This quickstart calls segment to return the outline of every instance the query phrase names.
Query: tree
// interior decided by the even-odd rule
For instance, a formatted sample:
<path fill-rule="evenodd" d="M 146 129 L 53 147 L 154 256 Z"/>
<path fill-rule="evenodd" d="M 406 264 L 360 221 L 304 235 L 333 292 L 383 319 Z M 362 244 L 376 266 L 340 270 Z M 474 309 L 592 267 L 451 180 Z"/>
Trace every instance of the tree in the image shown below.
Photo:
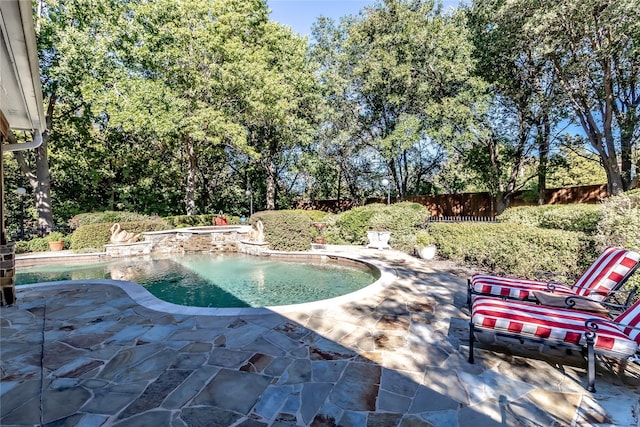
<path fill-rule="evenodd" d="M 520 176 L 525 164 L 537 152 L 537 176 L 539 195 L 538 202 L 543 205 L 549 158 L 557 125 L 564 117 L 557 95 L 558 90 L 553 67 L 549 63 L 536 43 L 522 40 L 519 36 L 525 23 L 521 14 L 509 15 L 499 13 L 505 2 L 501 0 L 476 0 L 466 11 L 473 39 L 477 74 L 485 79 L 489 85 L 489 93 L 493 98 L 494 111 L 499 113 L 486 123 L 495 130 L 488 133 L 502 135 L 498 143 L 488 143 L 487 136 L 477 141 L 488 150 L 494 150 L 488 156 L 493 178 L 503 177 L 492 186 L 496 192 L 498 212 L 506 207 L 513 192 L 520 187 Z M 503 151 L 503 161 L 497 162 L 499 155 L 496 151 L 502 144 L 508 144 L 510 149 Z M 504 132 L 505 121 L 510 122 L 511 131 Z M 474 160 L 476 168 L 484 165 Z M 509 153 L 508 159 L 504 157 L 504 153 Z M 506 169 L 498 172 L 497 167 Z M 510 117 L 499 117 L 506 114 Z"/>
<path fill-rule="evenodd" d="M 399 197 L 414 192 L 435 173 L 444 151 L 443 147 L 451 143 L 451 135 L 470 116 L 475 97 L 477 80 L 471 75 L 470 45 L 461 15 L 444 16 L 433 1 L 387 0 L 363 11 L 358 17 L 345 21 L 338 27 L 326 23 L 316 28 L 315 36 L 318 41 L 315 50 L 321 69 L 321 80 L 325 85 L 325 92 L 334 111 L 328 126 L 333 129 L 333 138 L 360 147 L 360 156 L 370 163 L 383 165 L 377 173 L 390 174 Z"/>
<path fill-rule="evenodd" d="M 560 88 L 557 92 L 571 108 L 591 145 L 597 152 L 607 175 L 609 194 L 618 194 L 630 188 L 632 181 L 632 156 L 640 136 L 640 53 L 637 47 L 640 39 L 640 11 L 635 0 L 621 0 L 613 2 L 606 0 L 571 0 L 559 2 L 541 2 L 525 0 L 498 3 L 497 17 L 520 21 L 523 25 L 511 34 L 532 49 L 535 45 L 554 70 L 555 78 Z"/>

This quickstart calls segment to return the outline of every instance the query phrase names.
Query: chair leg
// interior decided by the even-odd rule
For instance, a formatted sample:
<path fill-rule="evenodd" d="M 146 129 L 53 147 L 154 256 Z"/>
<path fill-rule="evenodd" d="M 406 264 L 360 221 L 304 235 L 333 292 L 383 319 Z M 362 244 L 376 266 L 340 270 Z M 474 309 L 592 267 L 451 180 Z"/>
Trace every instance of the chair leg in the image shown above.
<path fill-rule="evenodd" d="M 472 290 L 471 285 L 471 279 L 468 279 L 467 288 L 467 305 L 469 309 L 470 311 L 471 309 L 471 294 Z"/>
<path fill-rule="evenodd" d="M 470 332 L 469 337 L 469 355 L 468 362 L 472 364 L 474 363 L 474 327 L 473 322 L 469 322 L 469 328 Z"/>
<path fill-rule="evenodd" d="M 587 350 L 588 372 L 588 382 L 587 391 L 594 393 L 595 391 L 595 353 L 594 348 L 595 334 L 591 333 L 586 333 Z"/>

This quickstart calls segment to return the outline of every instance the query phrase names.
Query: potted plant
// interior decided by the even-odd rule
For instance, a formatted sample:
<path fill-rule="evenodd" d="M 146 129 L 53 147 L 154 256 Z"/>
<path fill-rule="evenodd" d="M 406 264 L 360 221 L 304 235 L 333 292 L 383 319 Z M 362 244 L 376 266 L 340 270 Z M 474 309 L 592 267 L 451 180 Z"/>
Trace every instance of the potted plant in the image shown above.
<path fill-rule="evenodd" d="M 46 240 L 48 243 L 50 251 L 59 251 L 63 250 L 64 246 L 64 239 L 63 241 L 64 235 L 60 232 L 55 231 L 50 233 L 46 236 Z"/>
<path fill-rule="evenodd" d="M 416 235 L 416 243 L 415 250 L 418 255 L 421 259 L 430 260 L 435 258 L 436 252 L 436 248 L 434 240 L 432 236 L 429 232 L 425 230 L 420 230 Z"/>

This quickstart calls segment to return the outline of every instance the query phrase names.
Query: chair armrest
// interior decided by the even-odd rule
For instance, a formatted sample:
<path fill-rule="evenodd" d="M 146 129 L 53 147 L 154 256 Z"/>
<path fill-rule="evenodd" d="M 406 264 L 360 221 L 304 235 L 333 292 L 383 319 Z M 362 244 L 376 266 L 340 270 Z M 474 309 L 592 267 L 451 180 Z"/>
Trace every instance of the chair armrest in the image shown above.
<path fill-rule="evenodd" d="M 602 318 L 590 318 L 585 320 L 585 327 L 590 331 L 586 333 L 591 333 L 595 334 L 599 328 L 597 324 L 608 324 L 614 326 L 618 328 L 625 329 L 640 330 L 640 327 L 627 325 L 616 322 L 610 319 Z"/>
<path fill-rule="evenodd" d="M 609 315 L 608 310 L 609 309 L 619 308 L 623 309 L 627 307 L 617 307 L 613 304 L 606 304 L 600 301 L 596 301 L 591 299 L 587 297 L 576 295 L 569 295 L 564 299 L 565 308 L 570 309 L 584 310 L 588 311 L 601 312 Z M 579 301 L 584 301 L 584 304 L 578 304 Z"/>
<path fill-rule="evenodd" d="M 547 291 L 553 293 L 556 289 L 558 285 L 563 286 L 567 286 L 563 284 L 558 282 L 547 282 L 546 285 Z"/>
<path fill-rule="evenodd" d="M 628 294 L 624 301 L 623 307 L 627 307 L 631 305 L 631 302 L 635 295 L 638 289 L 635 286 L 627 289 L 619 289 L 611 291 L 610 292 L 606 299 L 611 299 L 612 297 L 616 297 L 620 295 Z M 617 299 L 615 304 L 619 304 L 620 299 Z"/>

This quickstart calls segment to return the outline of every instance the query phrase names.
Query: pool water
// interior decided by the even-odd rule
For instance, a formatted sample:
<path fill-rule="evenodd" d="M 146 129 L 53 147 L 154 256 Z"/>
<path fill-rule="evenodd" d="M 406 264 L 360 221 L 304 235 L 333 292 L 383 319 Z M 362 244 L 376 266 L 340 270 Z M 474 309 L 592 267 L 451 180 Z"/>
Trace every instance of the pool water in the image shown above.
<path fill-rule="evenodd" d="M 260 307 L 303 303 L 341 296 L 365 287 L 377 279 L 374 270 L 330 262 L 294 262 L 234 254 L 218 255 L 188 255 L 169 258 L 134 258 L 79 264 L 68 262 L 61 264 L 46 264 L 16 268 L 16 285 L 64 280 L 101 279 L 125 280 L 139 283 L 155 296 L 165 301 L 181 305 L 203 307 Z"/>

